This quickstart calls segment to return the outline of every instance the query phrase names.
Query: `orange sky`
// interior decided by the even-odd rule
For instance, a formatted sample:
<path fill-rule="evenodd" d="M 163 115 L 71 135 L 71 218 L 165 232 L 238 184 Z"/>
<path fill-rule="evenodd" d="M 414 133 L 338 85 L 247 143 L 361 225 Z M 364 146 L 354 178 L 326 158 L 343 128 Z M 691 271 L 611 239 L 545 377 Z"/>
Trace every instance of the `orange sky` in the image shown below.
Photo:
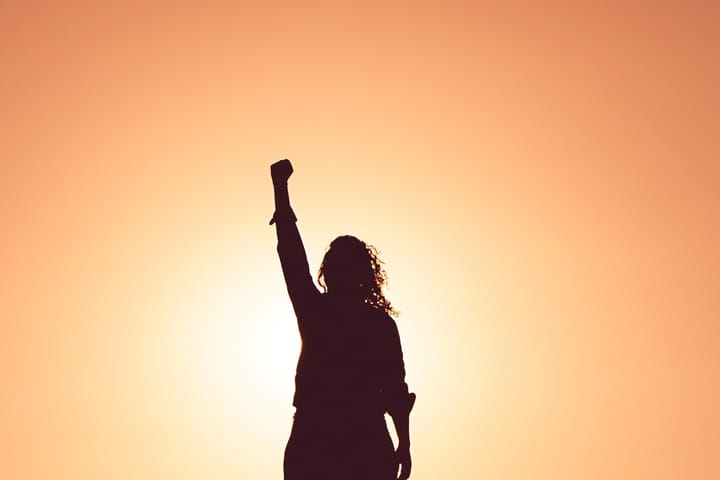
<path fill-rule="evenodd" d="M 720 479 L 720 200 L 718 7 L 712 2 L 462 2 L 262 2 L 192 3 L 16 2 L 0 3 L 0 322 L 0 479 L 278 479 L 291 420 L 292 379 L 299 342 L 275 252 L 269 163 L 287 156 L 296 166 L 290 190 L 313 271 L 330 239 L 343 232 L 357 235 L 379 247 L 390 277 L 389 297 L 398 308 L 410 386 L 419 396 L 412 420 L 414 479 Z"/>

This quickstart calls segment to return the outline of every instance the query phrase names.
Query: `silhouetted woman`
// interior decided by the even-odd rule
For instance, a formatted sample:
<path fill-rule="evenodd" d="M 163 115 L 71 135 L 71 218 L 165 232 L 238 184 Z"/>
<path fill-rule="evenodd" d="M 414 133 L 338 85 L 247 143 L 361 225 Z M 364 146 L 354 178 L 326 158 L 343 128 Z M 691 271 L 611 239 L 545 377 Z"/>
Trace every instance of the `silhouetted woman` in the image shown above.
<path fill-rule="evenodd" d="M 416 397 L 408 392 L 399 333 L 391 314 L 396 313 L 381 291 L 386 277 L 374 248 L 352 236 L 340 236 L 332 242 L 322 261 L 318 279 L 325 292 L 321 293 L 313 283 L 304 248 L 289 201 L 287 181 L 293 171 L 289 160 L 282 160 L 270 166 L 275 196 L 275 213 L 270 223 L 276 225 L 279 256 L 287 288 L 297 319 L 302 345 L 296 373 L 293 405 L 297 408 L 284 458 L 284 480 L 396 480 L 400 466 L 400 479 L 408 479 L 411 467 L 409 432 L 409 415 Z M 398 448 L 394 447 L 385 422 L 384 412 L 390 413 L 398 436 Z"/>

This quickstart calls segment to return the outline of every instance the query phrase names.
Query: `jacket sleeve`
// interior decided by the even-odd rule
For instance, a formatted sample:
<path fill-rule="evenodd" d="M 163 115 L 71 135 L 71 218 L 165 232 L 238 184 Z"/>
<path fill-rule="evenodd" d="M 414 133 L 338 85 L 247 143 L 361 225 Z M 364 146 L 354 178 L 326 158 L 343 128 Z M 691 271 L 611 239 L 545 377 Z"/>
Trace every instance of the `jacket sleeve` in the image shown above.
<path fill-rule="evenodd" d="M 382 389 L 385 406 L 387 412 L 392 415 L 405 413 L 409 412 L 414 402 L 414 396 L 409 393 L 408 386 L 405 380 L 406 375 L 402 349 L 398 329 L 396 323 L 391 317 L 387 316 L 384 322 L 384 347 L 385 352 L 383 365 L 381 367 Z"/>
<path fill-rule="evenodd" d="M 277 248 L 288 293 L 298 320 L 298 325 L 302 334 L 307 315 L 319 298 L 320 293 L 314 284 L 311 276 L 305 250 L 296 222 L 295 214 L 291 210 L 287 212 L 276 212 L 273 218 L 273 222 L 276 226 L 278 243 Z"/>

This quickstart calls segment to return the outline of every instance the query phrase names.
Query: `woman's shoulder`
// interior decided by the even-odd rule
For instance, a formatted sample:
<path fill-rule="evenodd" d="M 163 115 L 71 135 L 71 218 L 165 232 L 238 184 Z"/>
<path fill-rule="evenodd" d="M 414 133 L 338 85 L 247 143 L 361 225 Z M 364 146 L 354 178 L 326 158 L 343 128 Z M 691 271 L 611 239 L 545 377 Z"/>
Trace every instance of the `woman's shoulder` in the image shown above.
<path fill-rule="evenodd" d="M 394 318 L 387 312 L 383 308 L 367 305 L 366 306 L 368 310 L 368 314 L 372 319 L 374 323 L 384 330 L 397 330 L 397 324 Z"/>

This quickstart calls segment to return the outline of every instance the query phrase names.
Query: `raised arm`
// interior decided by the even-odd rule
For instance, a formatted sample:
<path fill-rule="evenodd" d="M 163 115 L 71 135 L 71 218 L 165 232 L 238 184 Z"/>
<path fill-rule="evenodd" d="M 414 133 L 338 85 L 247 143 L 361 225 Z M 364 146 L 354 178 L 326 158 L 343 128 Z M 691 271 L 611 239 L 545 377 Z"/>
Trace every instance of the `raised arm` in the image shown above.
<path fill-rule="evenodd" d="M 321 294 L 313 283 L 310 273 L 306 253 L 296 223 L 296 217 L 290 205 L 287 181 L 294 170 L 289 160 L 285 159 L 271 164 L 271 175 L 274 189 L 275 211 L 270 224 L 275 224 L 278 242 L 277 248 L 288 292 L 296 314 L 301 332 L 303 328 L 303 320 L 308 310 Z"/>

